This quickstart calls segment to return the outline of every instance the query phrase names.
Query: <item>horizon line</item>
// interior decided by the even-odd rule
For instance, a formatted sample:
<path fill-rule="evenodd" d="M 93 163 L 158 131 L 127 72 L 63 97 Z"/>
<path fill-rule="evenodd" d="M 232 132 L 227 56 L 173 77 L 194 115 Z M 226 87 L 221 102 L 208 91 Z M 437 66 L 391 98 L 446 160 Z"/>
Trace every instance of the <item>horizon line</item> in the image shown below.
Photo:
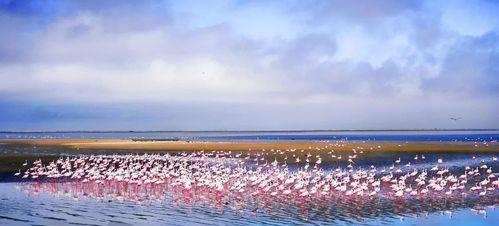
<path fill-rule="evenodd" d="M 435 131 L 446 131 L 450 132 L 455 131 L 499 131 L 499 129 L 490 128 L 468 129 L 443 129 L 436 128 L 432 129 L 308 129 L 286 130 L 66 130 L 26 131 L 0 131 L 0 133 L 165 133 L 170 132 L 185 133 L 220 132 L 392 132 L 400 132 Z"/>

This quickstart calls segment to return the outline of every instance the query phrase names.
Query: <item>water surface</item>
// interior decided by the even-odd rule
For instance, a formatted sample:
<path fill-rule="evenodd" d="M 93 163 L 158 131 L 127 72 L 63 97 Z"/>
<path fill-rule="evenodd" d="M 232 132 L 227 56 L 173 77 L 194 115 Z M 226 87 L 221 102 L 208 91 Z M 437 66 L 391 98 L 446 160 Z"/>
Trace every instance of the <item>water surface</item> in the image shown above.
<path fill-rule="evenodd" d="M 83 195 L 70 186 L 56 183 L 22 182 L 13 175 L 26 158 L 32 161 L 39 158 L 46 162 L 62 156 L 75 155 L 74 149 L 69 155 L 68 149 L 58 148 L 4 145 L 0 145 L 0 168 L 5 167 L 0 176 L 0 225 L 259 225 L 263 224 L 280 225 L 298 224 L 309 225 L 470 225 L 496 225 L 499 220 L 499 212 L 495 209 L 499 203 L 499 196 L 497 192 L 486 197 L 468 196 L 452 196 L 444 198 L 412 199 L 397 200 L 393 199 L 353 199 L 335 198 L 309 201 L 301 199 L 292 200 L 272 199 L 254 200 L 248 197 L 240 199 L 227 199 L 193 194 L 187 195 L 171 190 L 161 191 L 157 198 L 139 200 L 117 199 L 110 194 L 98 195 Z M 477 167 L 486 164 L 494 169 L 499 169 L 499 163 L 492 158 L 499 157 L 498 153 L 425 153 L 426 161 L 411 164 L 413 168 L 424 169 L 432 167 L 439 158 L 444 159 L 443 167 L 447 167 L 452 172 L 462 172 L 465 166 Z M 374 134 L 342 134 L 340 139 L 400 139 L 400 141 L 429 140 L 492 141 L 497 140 L 497 134 L 482 133 L 470 134 L 461 134 Z M 402 164 L 412 161 L 413 157 L 424 153 L 390 152 L 383 156 L 356 160 L 355 168 L 369 168 L 372 164 L 379 168 L 389 167 L 400 157 Z M 221 134 L 226 139 L 261 139 L 274 139 L 279 136 L 289 139 L 296 138 L 314 140 L 322 140 L 339 134 L 242 134 L 235 136 L 231 134 Z M 141 134 L 149 139 L 182 138 L 177 134 Z M 50 138 L 67 136 L 87 138 L 104 134 L 86 134 L 51 134 Z M 322 166 L 326 170 L 347 167 L 347 162 L 331 162 Z M 213 134 L 196 134 L 197 139 L 221 139 Z M 137 134 L 106 134 L 115 138 L 129 138 Z M 109 150 L 92 150 L 89 154 L 113 153 Z M 290 164 L 291 170 L 303 167 L 303 164 Z M 45 136 L 38 134 L 33 136 Z"/>
<path fill-rule="evenodd" d="M 225 132 L 217 131 L 211 132 L 207 131 L 191 132 L 51 132 L 29 133 L 14 133 L 0 132 L 0 139 L 43 139 L 66 138 L 114 139 L 153 139 L 176 140 L 355 140 L 400 141 L 490 141 L 495 141 L 499 140 L 499 131 L 491 130 L 493 131 L 326 131 L 322 132 L 306 131 L 283 131 L 269 132 L 263 131 L 245 132 L 231 131 Z"/>

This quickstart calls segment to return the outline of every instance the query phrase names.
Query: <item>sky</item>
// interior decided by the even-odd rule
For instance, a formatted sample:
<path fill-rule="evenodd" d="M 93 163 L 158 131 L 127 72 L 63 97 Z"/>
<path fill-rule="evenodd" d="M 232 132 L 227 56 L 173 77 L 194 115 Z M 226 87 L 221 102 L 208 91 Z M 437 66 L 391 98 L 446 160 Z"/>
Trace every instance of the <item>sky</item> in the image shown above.
<path fill-rule="evenodd" d="M 0 130 L 18 131 L 37 130 L 262 130 L 313 129 L 414 129 L 499 128 L 499 1 L 405 1 L 401 0 L 369 1 L 335 0 L 237 1 L 132 1 L 122 0 L 98 1 L 28 1 L 0 0 Z"/>

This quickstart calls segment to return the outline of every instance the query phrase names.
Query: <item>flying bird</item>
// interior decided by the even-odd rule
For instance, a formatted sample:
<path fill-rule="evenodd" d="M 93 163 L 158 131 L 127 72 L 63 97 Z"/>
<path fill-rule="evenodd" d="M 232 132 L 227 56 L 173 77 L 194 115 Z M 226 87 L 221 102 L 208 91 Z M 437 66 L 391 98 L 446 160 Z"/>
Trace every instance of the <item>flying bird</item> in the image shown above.
<path fill-rule="evenodd" d="M 450 119 L 454 121 L 457 121 L 461 119 L 461 117 L 451 117 Z"/>

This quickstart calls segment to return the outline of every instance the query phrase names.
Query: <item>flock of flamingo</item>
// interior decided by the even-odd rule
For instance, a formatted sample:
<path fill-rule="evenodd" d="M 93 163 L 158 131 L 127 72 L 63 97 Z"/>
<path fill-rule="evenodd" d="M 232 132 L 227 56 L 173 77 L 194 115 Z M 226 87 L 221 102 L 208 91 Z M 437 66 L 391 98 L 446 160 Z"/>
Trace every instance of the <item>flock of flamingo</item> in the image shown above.
<path fill-rule="evenodd" d="M 361 197 L 397 199 L 420 199 L 429 196 L 488 196 L 497 197 L 499 182 L 492 168 L 483 161 L 473 168 L 468 166 L 461 172 L 453 173 L 443 166 L 443 159 L 438 159 L 431 168 L 419 169 L 409 162 L 402 162 L 400 158 L 394 161 L 390 167 L 377 168 L 373 165 L 366 168 L 354 167 L 355 159 L 362 153 L 353 149 L 347 160 L 350 164 L 346 167 L 326 170 L 321 167 L 323 159 L 320 155 L 313 156 L 309 153 L 300 159 L 297 154 L 305 150 L 287 149 L 256 152 L 206 151 L 186 152 L 175 155 L 166 154 L 122 155 L 85 155 L 69 157 L 62 157 L 45 165 L 41 160 L 34 161 L 29 167 L 27 160 L 22 166 L 27 170 L 14 174 L 24 179 L 41 182 L 50 182 L 69 183 L 75 186 L 75 190 L 84 195 L 106 196 L 121 199 L 141 198 L 136 193 L 156 197 L 158 191 L 174 190 L 183 194 L 207 194 L 215 196 L 267 197 L 296 198 Z M 426 161 L 424 155 L 416 155 L 413 162 Z M 279 155 L 284 161 L 268 160 L 269 156 Z M 326 153 L 337 159 L 342 157 L 335 155 L 334 150 Z M 498 159 L 493 157 L 494 163 Z"/>

